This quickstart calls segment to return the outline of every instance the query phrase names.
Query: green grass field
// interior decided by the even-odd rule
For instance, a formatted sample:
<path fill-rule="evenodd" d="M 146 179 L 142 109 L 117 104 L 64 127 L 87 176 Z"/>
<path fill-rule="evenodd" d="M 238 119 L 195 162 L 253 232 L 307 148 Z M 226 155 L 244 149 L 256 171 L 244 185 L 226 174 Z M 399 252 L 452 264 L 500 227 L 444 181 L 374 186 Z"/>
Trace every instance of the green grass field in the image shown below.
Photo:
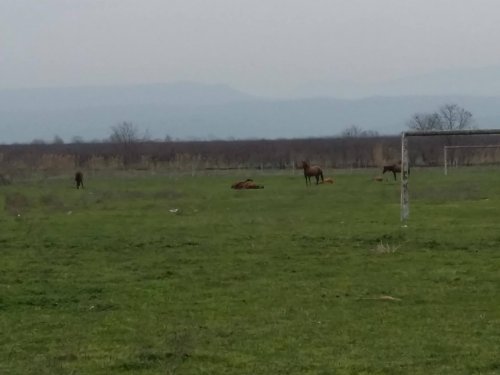
<path fill-rule="evenodd" d="M 141 176 L 89 177 L 84 191 L 72 188 L 71 177 L 31 180 L 0 188 L 0 374 L 431 374 L 500 374 L 500 171 L 493 169 L 455 169 L 445 178 L 440 170 L 412 170 L 410 185 L 411 215 L 407 228 L 399 222 L 399 183 L 370 181 L 374 171 L 334 173 L 336 185 L 306 187 L 300 174 L 248 174 L 266 189 L 251 191 L 232 191 L 229 184 L 246 176 Z"/>

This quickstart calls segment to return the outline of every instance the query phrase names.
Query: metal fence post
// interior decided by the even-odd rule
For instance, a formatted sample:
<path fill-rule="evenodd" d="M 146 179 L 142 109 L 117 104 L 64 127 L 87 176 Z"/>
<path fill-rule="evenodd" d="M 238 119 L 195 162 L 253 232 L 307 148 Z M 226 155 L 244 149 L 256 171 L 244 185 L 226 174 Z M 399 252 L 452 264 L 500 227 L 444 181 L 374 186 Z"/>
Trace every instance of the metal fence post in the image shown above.
<path fill-rule="evenodd" d="M 447 146 L 444 146 L 444 175 L 447 176 Z"/>

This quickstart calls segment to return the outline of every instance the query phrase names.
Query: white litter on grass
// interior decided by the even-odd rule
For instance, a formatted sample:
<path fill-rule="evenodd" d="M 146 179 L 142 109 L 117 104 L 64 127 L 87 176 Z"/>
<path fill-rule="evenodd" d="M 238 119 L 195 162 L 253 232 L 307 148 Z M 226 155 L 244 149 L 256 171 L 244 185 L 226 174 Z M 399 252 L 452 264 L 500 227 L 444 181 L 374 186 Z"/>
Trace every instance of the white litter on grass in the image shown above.
<path fill-rule="evenodd" d="M 176 213 L 180 210 L 176 208 L 172 209 L 171 209 L 168 211 L 172 213 Z"/>
<path fill-rule="evenodd" d="M 394 297 L 387 295 L 380 295 L 382 296 L 367 298 L 361 298 L 364 300 L 378 300 L 397 301 L 401 301 L 401 299 L 399 298 Z"/>

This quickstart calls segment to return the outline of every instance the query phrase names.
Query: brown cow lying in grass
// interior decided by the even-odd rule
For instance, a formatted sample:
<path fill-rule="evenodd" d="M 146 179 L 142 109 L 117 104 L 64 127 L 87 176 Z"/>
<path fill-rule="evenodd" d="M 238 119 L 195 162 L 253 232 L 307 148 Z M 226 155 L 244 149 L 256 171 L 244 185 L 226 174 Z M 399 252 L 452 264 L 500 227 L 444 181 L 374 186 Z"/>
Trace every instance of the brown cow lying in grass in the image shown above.
<path fill-rule="evenodd" d="M 246 180 L 237 182 L 231 185 L 231 188 L 239 190 L 242 189 L 262 189 L 265 187 L 262 185 L 258 185 L 254 183 L 252 179 L 248 179 Z"/>
<path fill-rule="evenodd" d="M 336 181 L 332 178 L 325 178 L 324 181 L 320 181 L 319 184 L 334 184 L 335 182 Z"/>

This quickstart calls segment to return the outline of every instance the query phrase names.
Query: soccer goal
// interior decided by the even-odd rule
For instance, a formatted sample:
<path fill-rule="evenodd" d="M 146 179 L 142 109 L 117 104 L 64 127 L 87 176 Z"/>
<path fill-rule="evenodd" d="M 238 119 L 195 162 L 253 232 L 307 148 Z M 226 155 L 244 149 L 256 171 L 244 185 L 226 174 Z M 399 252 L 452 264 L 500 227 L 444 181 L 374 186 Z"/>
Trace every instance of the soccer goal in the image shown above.
<path fill-rule="evenodd" d="M 445 175 L 449 174 L 448 173 L 448 150 L 461 149 L 496 149 L 500 148 L 500 145 L 457 145 L 453 146 L 451 145 L 449 146 L 444 146 L 443 152 L 444 174 Z"/>
<path fill-rule="evenodd" d="M 414 131 L 402 132 L 401 137 L 401 154 L 402 158 L 401 179 L 401 194 L 400 215 L 402 223 L 406 223 L 409 217 L 410 212 L 409 189 L 408 187 L 409 183 L 409 175 L 408 138 L 413 137 L 445 136 L 463 136 L 486 135 L 500 135 L 500 129 L 487 129 L 483 130 L 468 130 L 446 131 Z M 485 146 L 477 146 L 481 148 Z"/>

